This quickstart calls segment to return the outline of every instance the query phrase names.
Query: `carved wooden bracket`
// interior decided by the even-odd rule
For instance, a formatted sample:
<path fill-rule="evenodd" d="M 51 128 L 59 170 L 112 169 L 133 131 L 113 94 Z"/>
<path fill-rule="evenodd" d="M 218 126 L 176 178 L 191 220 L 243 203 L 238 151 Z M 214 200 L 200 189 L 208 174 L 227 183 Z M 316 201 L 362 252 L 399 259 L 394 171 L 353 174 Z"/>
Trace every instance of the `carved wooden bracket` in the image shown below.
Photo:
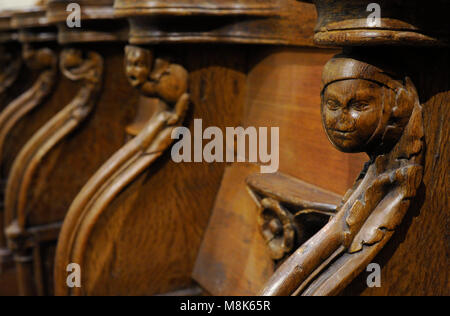
<path fill-rule="evenodd" d="M 5 204 L 5 221 L 8 226 L 6 230 L 8 237 L 12 242 L 26 233 L 27 213 L 27 200 L 28 192 L 33 176 L 42 160 L 50 150 L 83 122 L 92 111 L 101 88 L 103 71 L 103 59 L 99 54 L 90 51 L 86 52 L 76 49 L 66 49 L 61 53 L 60 66 L 62 73 L 69 79 L 82 82 L 82 86 L 73 101 L 57 114 L 30 139 L 16 159 L 13 165 L 6 189 Z"/>
<path fill-rule="evenodd" d="M 17 54 L 17 51 L 14 51 L 3 45 L 0 48 L 0 66 L 2 70 L 0 74 L 0 104 L 5 92 L 16 80 L 19 74 L 22 64 L 22 60 L 21 56 Z"/>
<path fill-rule="evenodd" d="M 437 0 L 426 6 L 422 0 L 412 0 L 407 2 L 400 0 L 393 0 L 377 2 L 371 2 L 379 5 L 379 20 L 368 19 L 373 9 L 368 10 L 369 1 L 355 0 L 338 1 L 334 0 L 311 0 L 315 3 L 318 13 L 318 22 L 314 39 L 317 44 L 334 46 L 339 45 L 345 46 L 372 45 L 417 45 L 421 46 L 436 45 L 449 45 L 448 39 L 450 27 L 449 21 L 446 17 L 450 4 L 447 0 Z"/>
<path fill-rule="evenodd" d="M 58 245 L 55 272 L 57 295 L 67 295 L 69 290 L 64 284 L 64 267 L 71 262 L 76 262 L 83 266 L 85 250 L 89 239 L 97 221 L 120 192 L 148 168 L 159 157 L 169 148 L 173 141 L 171 135 L 175 128 L 182 125 L 189 103 L 189 95 L 187 91 L 188 73 L 182 66 L 171 63 L 168 59 L 162 58 L 153 59 L 153 52 L 147 49 L 128 45 L 126 49 L 126 72 L 131 85 L 137 88 L 146 96 L 157 98 L 157 111 L 144 123 L 139 125 L 137 129 L 131 128 L 137 135 L 132 139 L 106 162 L 87 183 L 75 199 L 70 208 L 63 225 Z M 82 289 L 73 289 L 71 293 L 77 295 L 82 294 Z"/>
<path fill-rule="evenodd" d="M 173 0 L 169 1 L 163 0 L 150 1 L 144 0 L 116 0 L 114 4 L 116 16 L 129 18 L 131 28 L 129 38 L 130 43 L 135 45 L 169 42 L 195 43 L 206 42 L 277 44 L 300 45 L 312 46 L 312 38 L 313 30 L 311 21 L 316 18 L 313 6 L 294 0 L 277 0 L 273 1 L 247 0 Z M 298 32 L 301 26 L 302 31 Z"/>
<path fill-rule="evenodd" d="M 43 103 L 53 90 L 57 74 L 57 58 L 55 52 L 46 46 L 56 40 L 55 27 L 51 25 L 45 17 L 45 6 L 38 6 L 18 11 L 12 11 L 0 16 L 0 32 L 6 32 L 5 36 L 0 36 L 0 41 L 7 41 L 10 45 L 12 40 L 19 40 L 22 45 L 22 54 L 17 50 L 5 51 L 2 70 L 6 71 L 0 75 L 0 99 L 7 96 L 5 90 L 15 82 L 20 72 L 23 58 L 29 69 L 38 74 L 38 78 L 32 84 L 30 88 L 8 104 L 0 114 L 0 158 L 4 155 L 4 148 L 6 139 L 21 120 L 31 111 Z M 3 200 L 6 180 L 2 174 L 0 190 L 0 195 L 2 202 L 0 208 L 0 227 L 3 231 L 0 235 L 0 248 L 6 247 L 6 242 L 4 234 L 4 209 Z M 3 251 L 6 255 L 9 251 Z"/>
<path fill-rule="evenodd" d="M 30 89 L 25 92 L 5 108 L 0 114 L 0 157 L 2 156 L 3 148 L 5 140 L 12 128 L 16 125 L 19 120 L 32 110 L 41 104 L 44 99 L 50 94 L 55 83 L 57 72 L 57 57 L 54 51 L 48 48 L 35 49 L 28 45 L 25 45 L 23 49 L 23 57 L 29 68 L 36 71 L 41 71 L 37 79 Z"/>
<path fill-rule="evenodd" d="M 423 167 L 424 135 L 422 119 L 422 108 L 415 88 L 408 76 L 398 70 L 379 65 L 369 54 L 336 55 L 326 66 L 323 73 L 322 108 L 323 123 L 330 141 L 340 150 L 346 152 L 366 152 L 371 157 L 354 186 L 346 194 L 334 217 L 321 229 L 292 254 L 274 274 L 263 291 L 263 295 L 327 295 L 336 294 L 367 266 L 375 256 L 385 245 L 401 222 L 422 180 Z"/>
<path fill-rule="evenodd" d="M 24 59 L 28 67 L 36 71 L 41 71 L 37 79 L 30 89 L 25 92 L 6 107 L 0 114 L 0 157 L 3 157 L 3 153 L 5 142 L 10 132 L 25 115 L 41 104 L 46 97 L 50 94 L 54 86 L 57 73 L 57 58 L 54 52 L 50 48 L 33 49 L 29 46 L 25 44 L 23 53 Z M 5 188 L 3 186 L 7 179 L 1 179 L 0 196 L 3 202 Z M 3 203 L 1 203 L 0 216 L 2 216 L 0 220 L 0 227 L 3 229 Z M 2 232 L 0 239 L 0 246 L 6 246 L 5 240 Z M 18 65 L 12 67 L 20 68 L 20 62 L 17 62 Z"/>
<path fill-rule="evenodd" d="M 299 180 L 278 173 L 276 174 L 256 174 L 247 178 L 248 190 L 258 206 L 258 222 L 262 236 L 266 242 L 271 256 L 275 260 L 279 260 L 283 259 L 306 241 L 328 222 L 328 220 L 335 215 L 336 209 L 341 200 L 339 196 L 320 189 Z M 308 202 L 313 198 L 321 201 L 321 203 Z"/>

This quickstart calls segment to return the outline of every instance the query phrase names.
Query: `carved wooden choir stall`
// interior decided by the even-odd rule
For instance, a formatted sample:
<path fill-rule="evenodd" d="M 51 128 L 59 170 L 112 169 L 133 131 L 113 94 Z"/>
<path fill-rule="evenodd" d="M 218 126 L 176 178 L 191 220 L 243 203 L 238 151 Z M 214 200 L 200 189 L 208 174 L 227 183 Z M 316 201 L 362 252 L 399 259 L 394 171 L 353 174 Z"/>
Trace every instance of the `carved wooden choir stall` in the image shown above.
<path fill-rule="evenodd" d="M 78 16 L 68 7 L 72 0 L 21 0 L 23 5 L 0 4 L 0 262 L 0 295 L 259 295 L 280 296 L 365 295 L 450 295 L 448 284 L 448 226 L 449 56 L 449 1 L 396 0 L 372 2 L 363 0 L 170 0 L 77 0 L 80 26 L 67 22 Z M 373 262 L 381 266 L 381 287 L 368 287 L 366 267 Z M 81 287 L 72 287 L 66 282 L 73 262 L 81 268 Z M 212 160 L 203 155 L 213 142 L 226 152 L 222 158 L 216 148 Z M 219 137 L 232 127 L 245 129 L 248 134 Z M 183 162 L 173 159 L 182 142 L 193 148 L 182 147 Z M 262 172 L 269 164 L 275 164 L 275 173 Z M 251 147 L 252 135 L 259 141 L 255 151 Z M 379 10 L 379 17 L 370 13 Z"/>

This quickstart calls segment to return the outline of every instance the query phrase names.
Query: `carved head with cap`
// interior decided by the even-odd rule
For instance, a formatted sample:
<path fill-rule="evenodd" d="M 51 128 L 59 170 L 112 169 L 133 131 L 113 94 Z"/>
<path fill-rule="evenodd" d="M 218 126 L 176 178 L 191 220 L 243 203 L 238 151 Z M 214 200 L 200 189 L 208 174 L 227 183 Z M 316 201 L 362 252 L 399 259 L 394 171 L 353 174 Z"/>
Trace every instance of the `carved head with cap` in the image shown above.
<path fill-rule="evenodd" d="M 399 140 L 412 112 L 417 96 L 414 86 L 407 77 L 387 66 L 376 66 L 365 58 L 358 56 L 350 56 L 341 54 L 336 56 L 328 62 L 324 69 L 322 81 L 321 106 L 323 124 L 329 139 L 335 147 L 344 152 L 352 153 L 359 152 L 366 152 L 370 155 L 378 154 L 389 150 Z"/>
<path fill-rule="evenodd" d="M 155 58 L 151 50 L 135 46 L 127 46 L 125 49 L 126 58 L 125 65 L 126 74 L 131 85 L 139 90 L 145 95 L 151 97 L 159 97 L 168 103 L 175 104 L 179 99 L 187 90 L 188 72 L 181 66 L 170 62 L 166 59 L 162 58 Z"/>
<path fill-rule="evenodd" d="M 29 44 L 25 44 L 23 47 L 22 56 L 28 67 L 34 70 L 40 70 L 48 68 L 55 67 L 56 65 L 56 58 L 55 54 L 51 49 L 47 48 L 34 48 Z"/>

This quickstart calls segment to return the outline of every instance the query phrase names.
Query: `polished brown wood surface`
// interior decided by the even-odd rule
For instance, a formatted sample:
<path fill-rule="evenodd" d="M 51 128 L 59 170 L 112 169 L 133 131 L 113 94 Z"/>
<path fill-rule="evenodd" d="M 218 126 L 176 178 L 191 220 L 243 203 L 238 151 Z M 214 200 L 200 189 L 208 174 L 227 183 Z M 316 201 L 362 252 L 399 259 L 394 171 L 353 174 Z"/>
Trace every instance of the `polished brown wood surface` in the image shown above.
<path fill-rule="evenodd" d="M 114 6 L 116 16 L 135 16 L 130 22 L 131 28 L 129 39 L 131 44 L 155 44 L 167 42 L 192 43 L 227 43 L 287 45 L 313 46 L 311 34 L 312 34 L 316 13 L 312 5 L 294 0 L 272 0 L 268 1 L 242 0 L 238 1 L 218 0 L 203 1 L 189 0 L 175 0 L 171 1 L 159 0 L 155 1 L 137 0 L 116 0 Z"/>
<path fill-rule="evenodd" d="M 0 14 L 0 294 L 79 296 L 108 295 L 279 295 L 302 296 L 343 295 L 448 295 L 448 164 L 449 42 L 448 1 L 356 0 L 79 0 L 73 11 L 68 10 L 71 0 L 30 0 L 28 8 L 18 0 Z M 371 263 L 381 267 L 380 287 L 370 287 L 367 269 Z M 80 287 L 66 283 L 73 262 L 81 268 Z M 205 162 L 212 145 L 217 160 L 223 146 L 225 162 Z M 176 153 L 191 154 L 192 161 L 176 162 Z M 79 15 L 81 27 L 70 27 L 66 21 Z M 210 126 L 224 133 L 206 140 Z M 230 128 L 236 128 L 234 137 L 229 137 Z"/>
<path fill-rule="evenodd" d="M 311 0 L 316 6 L 319 15 L 315 38 L 322 45 L 335 46 L 344 42 L 346 46 L 375 45 L 391 45 L 395 46 L 404 45 L 423 46 L 448 44 L 448 39 L 450 27 L 449 21 L 445 17 L 450 6 L 447 0 L 436 0 L 429 4 L 419 0 L 405 2 L 401 0 L 382 0 L 372 3 L 379 7 L 379 21 L 368 17 L 374 10 L 374 6 L 369 6 L 370 1 L 352 0 L 345 1 L 331 0 Z"/>

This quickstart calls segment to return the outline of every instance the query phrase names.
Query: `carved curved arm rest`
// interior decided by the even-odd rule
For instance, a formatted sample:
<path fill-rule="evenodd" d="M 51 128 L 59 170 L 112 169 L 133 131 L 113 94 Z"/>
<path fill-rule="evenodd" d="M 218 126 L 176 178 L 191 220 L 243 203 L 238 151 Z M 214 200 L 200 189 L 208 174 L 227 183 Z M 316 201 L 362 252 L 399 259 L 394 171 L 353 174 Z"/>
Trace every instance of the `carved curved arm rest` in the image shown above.
<path fill-rule="evenodd" d="M 0 101 L 1 101 L 5 93 L 10 86 L 15 82 L 18 77 L 22 64 L 22 59 L 20 55 L 15 52 L 8 50 L 3 44 L 0 48 L 0 66 L 2 67 L 2 71 L 0 74 Z"/>
<path fill-rule="evenodd" d="M 247 178 L 247 184 L 254 198 L 254 194 L 270 197 L 282 203 L 289 204 L 299 212 L 302 213 L 308 212 L 308 210 L 313 210 L 324 213 L 331 216 L 335 213 L 340 202 L 338 196 L 330 198 L 331 195 L 322 194 L 322 192 L 317 190 L 315 187 L 306 183 L 280 173 L 273 174 L 256 174 Z M 310 201 L 311 198 L 317 199 L 317 201 Z"/>
<path fill-rule="evenodd" d="M 263 295 L 335 295 L 344 288 L 365 268 L 388 241 L 403 218 L 422 180 L 423 169 L 424 133 L 422 117 L 422 109 L 417 92 L 409 77 L 398 80 L 401 75 L 393 76 L 391 69 L 381 68 L 373 65 L 370 56 L 355 55 L 336 55 L 326 66 L 323 73 L 322 114 L 325 128 L 330 140 L 339 150 L 350 152 L 366 151 L 371 158 L 352 189 L 348 191 L 335 216 L 321 229 L 292 254 L 280 267 L 271 278 L 263 291 Z M 349 101 L 353 107 L 357 104 L 366 104 L 352 115 L 354 122 L 346 116 L 349 111 L 342 111 L 341 107 L 346 106 L 345 101 L 354 89 L 356 97 Z M 363 101 L 358 100 L 358 94 L 362 95 Z M 383 99 L 375 99 L 380 95 L 384 95 Z"/>
<path fill-rule="evenodd" d="M 139 117 L 139 124 L 130 128 L 134 133 L 137 126 L 141 129 L 137 135 L 111 157 L 90 179 L 74 200 L 65 218 L 60 237 L 56 256 L 55 277 L 56 291 L 57 295 L 68 295 L 68 289 L 65 285 L 64 278 L 65 266 L 71 262 L 76 262 L 83 268 L 84 259 L 83 255 L 96 225 L 101 217 L 118 195 L 122 191 L 155 162 L 173 143 L 172 135 L 177 127 L 181 126 L 187 111 L 190 97 L 188 93 L 181 93 L 172 109 L 169 109 L 168 102 L 163 96 L 169 95 L 172 90 L 172 85 L 166 85 L 163 77 L 153 82 L 156 88 L 152 93 L 159 91 L 157 111 L 144 124 Z M 126 51 L 128 59 L 127 74 L 132 85 L 141 89 L 146 95 L 150 91 L 144 87 L 151 74 L 151 64 L 145 64 L 148 68 L 146 77 L 139 77 L 138 68 L 133 67 L 133 62 L 149 55 L 149 51 L 135 47 L 127 47 Z M 187 88 L 187 73 L 181 66 L 171 65 L 172 69 L 177 69 L 171 78 L 178 82 L 185 92 Z M 140 107 L 143 112 L 147 112 L 150 107 L 145 101 L 152 102 L 157 99 L 146 98 L 141 100 Z M 78 295 L 82 294 L 82 289 L 69 290 L 73 294 Z M 147 63 L 151 60 L 143 58 Z"/>
<path fill-rule="evenodd" d="M 5 221 L 7 225 L 16 222 L 20 231 L 24 232 L 26 228 L 27 206 L 27 196 L 33 176 L 41 162 L 48 152 L 53 148 L 71 132 L 83 122 L 92 110 L 94 106 L 101 87 L 101 81 L 103 70 L 103 60 L 101 56 L 93 52 L 89 52 L 85 58 L 78 58 L 82 56 L 82 52 L 70 50 L 62 53 L 61 65 L 68 65 L 68 67 L 63 69 L 63 73 L 69 72 L 74 68 L 76 73 L 78 68 L 84 68 L 86 74 L 75 78 L 83 79 L 82 86 L 73 101 L 64 108 L 37 132 L 26 144 L 14 162 L 7 185 L 5 200 Z M 84 65 L 89 65 L 89 67 L 84 67 Z M 71 58 L 70 62 L 66 61 Z"/>
<path fill-rule="evenodd" d="M 57 295 L 66 295 L 67 287 L 63 286 L 65 266 L 70 262 L 76 262 L 83 266 L 83 255 L 91 234 L 98 220 L 107 209 L 110 204 L 121 191 L 147 169 L 159 157 L 169 148 L 173 141 L 171 136 L 176 127 L 181 126 L 185 113 L 173 124 L 168 124 L 174 114 L 170 112 L 162 111 L 156 113 L 147 123 L 138 135 L 130 141 L 106 162 L 88 182 L 72 203 L 64 222 L 59 241 L 55 271 Z M 184 103 L 183 107 L 187 109 L 189 94 L 184 94 L 179 101 Z M 74 289 L 73 294 L 80 294 L 82 290 Z"/>
<path fill-rule="evenodd" d="M 57 58 L 54 52 L 48 48 L 43 48 L 37 52 L 33 53 L 31 59 L 37 59 L 31 63 L 33 63 L 35 68 L 43 69 L 42 70 L 33 86 L 8 105 L 0 114 L 0 157 L 2 156 L 4 143 L 9 133 L 20 120 L 28 113 L 44 102 L 43 101 L 51 92 L 55 84 L 57 73 Z M 52 61 L 49 63 L 44 56 Z M 43 56 L 40 58 L 37 56 Z"/>

